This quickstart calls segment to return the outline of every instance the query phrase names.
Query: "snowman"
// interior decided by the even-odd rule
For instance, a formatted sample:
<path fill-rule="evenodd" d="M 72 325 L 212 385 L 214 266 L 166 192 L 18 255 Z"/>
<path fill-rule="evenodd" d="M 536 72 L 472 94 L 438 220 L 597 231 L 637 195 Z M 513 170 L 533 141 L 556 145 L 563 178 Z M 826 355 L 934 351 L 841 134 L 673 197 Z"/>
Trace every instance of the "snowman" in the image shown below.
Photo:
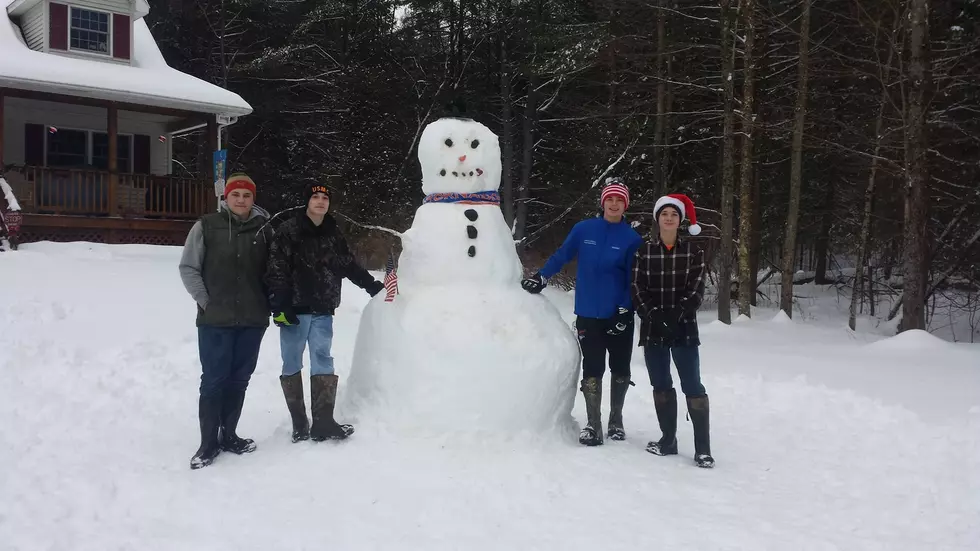
<path fill-rule="evenodd" d="M 571 412 L 575 400 L 580 359 L 578 343 L 568 324 L 546 298 L 525 293 L 520 286 L 522 271 L 511 233 L 499 208 L 500 156 L 498 137 L 485 126 L 470 119 L 444 118 L 427 125 L 417 145 L 425 200 L 417 210 L 411 228 L 401 235 L 403 248 L 398 267 L 399 293 L 389 303 L 381 293 L 368 304 L 362 315 L 350 373 L 341 404 L 342 412 L 363 425 L 396 431 L 447 436 L 499 434 L 509 437 L 521 434 L 574 439 L 576 432 Z"/>

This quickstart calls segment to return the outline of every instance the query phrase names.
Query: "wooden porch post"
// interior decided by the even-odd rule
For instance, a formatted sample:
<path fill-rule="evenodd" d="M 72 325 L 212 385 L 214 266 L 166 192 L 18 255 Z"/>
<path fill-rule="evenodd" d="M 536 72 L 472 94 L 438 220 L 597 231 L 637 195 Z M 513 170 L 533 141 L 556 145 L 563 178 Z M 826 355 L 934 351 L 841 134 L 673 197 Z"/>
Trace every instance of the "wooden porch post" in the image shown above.
<path fill-rule="evenodd" d="M 4 172 L 4 102 L 5 92 L 4 88 L 0 88 L 0 177 L 2 177 Z"/>
<path fill-rule="evenodd" d="M 209 207 L 209 212 L 213 212 L 217 210 L 218 202 L 219 199 L 215 196 L 214 189 L 215 174 L 213 158 L 213 153 L 218 150 L 218 128 L 216 115 L 208 115 L 207 122 L 207 157 L 205 160 L 208 168 L 203 172 L 208 176 L 207 186 L 210 191 L 208 195 L 209 199 L 207 203 Z"/>
<path fill-rule="evenodd" d="M 115 103 L 110 103 L 107 108 L 108 160 L 109 180 L 108 199 L 109 203 L 108 208 L 110 216 L 116 216 L 118 212 L 117 189 L 119 185 L 118 168 L 118 118 L 117 107 Z"/>

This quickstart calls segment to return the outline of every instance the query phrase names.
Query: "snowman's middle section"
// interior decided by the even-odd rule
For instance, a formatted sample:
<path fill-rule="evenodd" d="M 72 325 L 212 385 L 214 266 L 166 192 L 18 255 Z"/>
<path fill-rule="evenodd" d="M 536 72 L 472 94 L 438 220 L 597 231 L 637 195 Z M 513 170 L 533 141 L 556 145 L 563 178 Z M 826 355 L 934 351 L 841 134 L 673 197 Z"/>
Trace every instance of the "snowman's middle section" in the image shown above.
<path fill-rule="evenodd" d="M 469 204 L 461 202 L 425 203 L 417 209 L 412 226 L 403 236 L 403 251 L 399 260 L 398 272 L 401 285 L 407 289 L 419 285 L 436 285 L 465 281 L 477 285 L 517 285 L 522 275 L 522 270 L 511 232 L 504 220 L 499 207 L 492 204 Z"/>

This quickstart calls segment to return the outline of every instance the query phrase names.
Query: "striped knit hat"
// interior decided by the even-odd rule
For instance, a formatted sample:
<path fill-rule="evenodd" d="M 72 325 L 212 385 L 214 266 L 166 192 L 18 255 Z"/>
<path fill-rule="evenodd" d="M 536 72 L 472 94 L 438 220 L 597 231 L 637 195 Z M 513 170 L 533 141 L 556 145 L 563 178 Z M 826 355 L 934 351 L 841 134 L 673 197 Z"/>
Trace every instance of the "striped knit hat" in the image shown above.
<path fill-rule="evenodd" d="M 628 209 L 630 200 L 629 191 L 628 189 L 620 177 L 611 177 L 606 179 L 606 183 L 602 189 L 600 201 L 600 205 L 603 205 L 608 197 L 613 196 L 617 196 L 623 199 L 625 204 L 624 209 Z"/>

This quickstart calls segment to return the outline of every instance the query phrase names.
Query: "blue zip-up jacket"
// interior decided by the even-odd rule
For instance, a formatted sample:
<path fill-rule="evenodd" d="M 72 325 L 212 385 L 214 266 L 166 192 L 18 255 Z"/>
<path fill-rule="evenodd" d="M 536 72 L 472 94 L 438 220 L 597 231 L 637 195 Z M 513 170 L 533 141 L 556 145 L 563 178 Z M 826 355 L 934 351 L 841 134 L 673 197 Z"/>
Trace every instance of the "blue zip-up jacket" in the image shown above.
<path fill-rule="evenodd" d="M 539 273 L 544 277 L 550 278 L 560 271 L 565 264 L 578 257 L 575 299 L 575 314 L 582 317 L 606 319 L 614 316 L 620 306 L 632 310 L 631 297 L 631 278 L 635 252 L 642 244 L 644 239 L 624 219 L 618 223 L 611 223 L 600 217 L 582 221 L 575 225 L 562 245 L 549 259 Z"/>

